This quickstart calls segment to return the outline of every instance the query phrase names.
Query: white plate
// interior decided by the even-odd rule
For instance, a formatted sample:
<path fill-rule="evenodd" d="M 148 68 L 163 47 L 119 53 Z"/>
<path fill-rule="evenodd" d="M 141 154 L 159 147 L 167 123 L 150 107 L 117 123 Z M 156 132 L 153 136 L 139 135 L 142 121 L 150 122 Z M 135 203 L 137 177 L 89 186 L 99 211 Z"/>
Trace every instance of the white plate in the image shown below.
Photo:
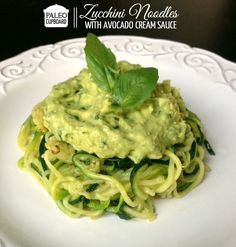
<path fill-rule="evenodd" d="M 95 221 L 88 218 L 70 219 L 61 212 L 47 194 L 29 174 L 20 172 L 17 168 L 17 160 L 22 155 L 16 144 L 17 134 L 21 124 L 30 113 L 33 105 L 45 97 L 49 92 L 53 84 L 62 81 L 79 72 L 81 68 L 85 66 L 83 51 L 84 39 L 73 39 L 33 49 L 0 63 L 0 246 L 44 247 L 107 246 L 127 246 L 196 247 L 200 246 L 217 247 L 236 247 L 236 150 L 236 64 L 229 62 L 218 56 L 209 52 L 179 43 L 169 41 L 127 36 L 105 36 L 101 38 L 115 53 L 119 61 L 125 59 L 134 63 L 139 63 L 145 66 L 155 66 L 159 69 L 160 79 L 171 79 L 173 84 L 180 89 L 187 106 L 193 111 L 197 113 L 204 123 L 208 138 L 215 150 L 216 157 L 206 157 L 212 170 L 201 185 L 184 198 L 180 199 L 162 200 L 157 200 L 157 207 L 158 219 L 152 222 L 138 220 L 124 221 L 115 216 L 106 216 Z"/>

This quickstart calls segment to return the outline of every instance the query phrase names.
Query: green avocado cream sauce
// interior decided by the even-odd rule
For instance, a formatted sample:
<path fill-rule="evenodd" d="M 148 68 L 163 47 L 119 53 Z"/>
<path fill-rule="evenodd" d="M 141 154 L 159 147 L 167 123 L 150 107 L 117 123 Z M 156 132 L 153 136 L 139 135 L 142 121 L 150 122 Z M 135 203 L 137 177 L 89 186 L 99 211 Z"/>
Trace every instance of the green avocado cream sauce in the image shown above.
<path fill-rule="evenodd" d="M 107 158 L 116 157 L 123 158 L 128 157 L 136 163 L 140 162 L 143 158 L 158 159 L 162 157 L 164 151 L 169 147 L 179 143 L 183 143 L 186 137 L 188 131 L 188 127 L 183 118 L 187 113 L 186 109 L 177 89 L 170 86 L 170 82 L 166 81 L 158 84 L 151 97 L 139 107 L 134 109 L 125 110 L 114 104 L 110 94 L 97 87 L 92 80 L 91 75 L 88 69 L 83 69 L 78 75 L 62 83 L 55 85 L 49 95 L 41 104 L 43 107 L 43 125 L 60 140 L 64 141 L 70 144 L 77 150 L 82 150 L 87 152 L 96 154 L 99 158 Z M 141 67 L 138 65 L 133 65 L 123 61 L 118 63 L 119 70 L 120 72 Z"/>

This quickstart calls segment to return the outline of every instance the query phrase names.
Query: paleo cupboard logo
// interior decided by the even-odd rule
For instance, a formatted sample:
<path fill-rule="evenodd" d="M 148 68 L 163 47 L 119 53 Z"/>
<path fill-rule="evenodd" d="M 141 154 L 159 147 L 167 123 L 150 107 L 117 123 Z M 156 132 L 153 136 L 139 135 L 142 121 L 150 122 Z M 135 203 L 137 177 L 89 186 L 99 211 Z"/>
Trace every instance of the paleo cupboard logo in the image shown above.
<path fill-rule="evenodd" d="M 44 26 L 47 27 L 67 27 L 68 25 L 68 16 L 69 10 L 64 7 L 60 5 L 54 4 L 56 5 L 52 5 L 43 10 L 44 14 Z"/>

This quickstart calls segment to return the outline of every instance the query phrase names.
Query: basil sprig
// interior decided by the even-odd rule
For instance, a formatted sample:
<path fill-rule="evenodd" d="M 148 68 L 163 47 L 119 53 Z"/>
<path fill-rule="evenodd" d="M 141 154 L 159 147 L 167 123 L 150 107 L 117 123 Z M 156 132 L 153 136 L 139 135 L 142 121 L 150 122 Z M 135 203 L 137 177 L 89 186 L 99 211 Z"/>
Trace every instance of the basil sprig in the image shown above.
<path fill-rule="evenodd" d="M 101 88 L 106 91 L 111 92 L 113 87 L 114 87 L 115 82 L 117 73 L 117 67 L 116 58 L 115 56 L 110 49 L 106 47 L 103 43 L 101 43 L 95 35 L 91 33 L 88 33 L 86 41 L 86 45 L 84 49 L 86 56 L 87 65 L 92 75 L 92 77 L 95 83 Z"/>
<path fill-rule="evenodd" d="M 158 69 L 150 67 L 148 68 L 141 68 L 127 71 L 119 74 L 118 72 L 116 58 L 112 51 L 103 44 L 99 40 L 93 33 L 88 33 L 86 40 L 86 45 L 84 50 L 86 57 L 87 65 L 91 73 L 93 81 L 102 89 L 112 94 L 113 99 L 115 103 L 119 104 L 123 108 L 132 108 L 140 106 L 143 102 L 149 98 L 156 85 L 158 78 Z"/>

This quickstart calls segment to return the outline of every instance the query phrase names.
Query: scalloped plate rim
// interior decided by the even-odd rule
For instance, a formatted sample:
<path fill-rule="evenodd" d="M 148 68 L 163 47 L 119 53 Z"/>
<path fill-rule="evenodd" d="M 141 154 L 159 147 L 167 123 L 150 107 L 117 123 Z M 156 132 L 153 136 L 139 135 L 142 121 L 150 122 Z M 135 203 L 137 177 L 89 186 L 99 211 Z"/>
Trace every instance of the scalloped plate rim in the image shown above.
<path fill-rule="evenodd" d="M 203 48 L 196 46 L 191 46 L 186 43 L 178 41 L 166 39 L 162 39 L 150 37 L 141 36 L 133 35 L 102 35 L 97 37 L 102 39 L 117 38 L 126 38 L 143 39 L 155 41 L 166 42 L 170 42 L 174 44 L 182 45 L 183 46 L 187 46 L 191 48 L 200 50 L 203 52 L 205 52 L 210 55 L 210 54 L 217 57 L 219 59 L 232 64 L 232 65 L 236 66 L 236 62 L 232 61 L 229 60 L 218 54 Z M 13 56 L 0 61 L 0 70 L 2 64 L 10 61 L 14 59 L 18 59 L 20 57 L 28 54 L 29 52 L 46 47 L 52 45 L 54 45 L 67 42 L 81 41 L 85 41 L 86 38 L 84 37 L 78 37 L 80 38 L 63 39 L 65 40 L 58 41 L 54 43 L 50 43 L 37 46 L 31 48 L 24 51 L 20 52 Z"/>

